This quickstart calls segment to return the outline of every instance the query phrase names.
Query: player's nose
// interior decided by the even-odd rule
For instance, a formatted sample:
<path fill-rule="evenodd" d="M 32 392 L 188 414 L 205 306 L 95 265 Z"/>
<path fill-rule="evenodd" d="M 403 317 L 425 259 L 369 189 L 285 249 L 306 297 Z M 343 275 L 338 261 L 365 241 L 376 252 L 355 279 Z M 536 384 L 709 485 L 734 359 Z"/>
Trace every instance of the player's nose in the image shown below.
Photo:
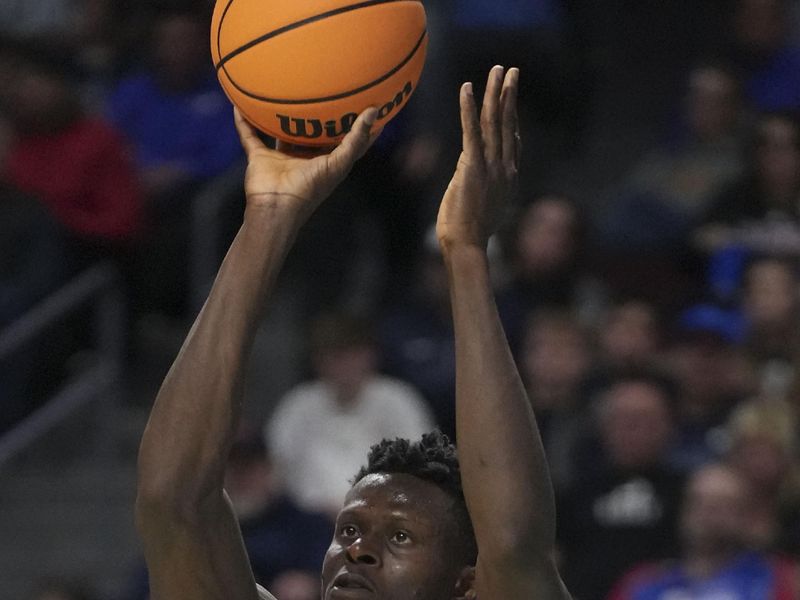
<path fill-rule="evenodd" d="M 359 538 L 347 547 L 346 556 L 349 562 L 370 566 L 380 566 L 381 561 L 379 552 L 364 538 Z"/>

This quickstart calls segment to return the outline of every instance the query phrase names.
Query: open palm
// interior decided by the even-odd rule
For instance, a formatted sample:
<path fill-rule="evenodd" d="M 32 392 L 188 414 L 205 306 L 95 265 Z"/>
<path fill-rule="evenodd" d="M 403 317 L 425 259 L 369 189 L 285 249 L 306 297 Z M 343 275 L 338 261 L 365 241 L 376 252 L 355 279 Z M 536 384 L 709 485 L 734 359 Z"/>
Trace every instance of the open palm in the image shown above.
<path fill-rule="evenodd" d="M 460 95 L 463 147 L 455 173 L 443 197 L 437 221 L 437 235 L 444 248 L 457 244 L 467 244 L 485 248 L 507 204 L 516 191 L 521 148 L 516 107 L 519 72 L 515 67 L 504 74 L 504 69 L 498 66 L 491 69 L 480 115 L 478 114 L 470 83 L 463 84 Z"/>

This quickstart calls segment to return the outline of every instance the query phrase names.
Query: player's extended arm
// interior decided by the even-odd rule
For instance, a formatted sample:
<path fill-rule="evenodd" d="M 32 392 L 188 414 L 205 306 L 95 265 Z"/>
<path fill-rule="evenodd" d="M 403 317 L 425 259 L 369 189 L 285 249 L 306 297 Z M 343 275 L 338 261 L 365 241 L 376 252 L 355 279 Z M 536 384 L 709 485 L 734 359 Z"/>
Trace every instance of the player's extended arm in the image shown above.
<path fill-rule="evenodd" d="M 553 491 L 535 418 L 502 329 L 490 283 L 486 248 L 494 227 L 516 187 L 520 149 L 516 104 L 519 71 L 511 68 L 505 76 L 502 67 L 495 67 L 490 73 L 479 118 L 470 83 L 463 85 L 460 96 L 464 147 L 455 174 L 442 201 L 437 222 L 437 233 L 448 271 L 456 342 L 456 377 L 457 437 L 464 492 L 480 550 L 475 581 L 479 600 L 533 599 L 542 600 L 569 598 L 554 564 L 555 518 Z"/>
<path fill-rule="evenodd" d="M 350 170 L 354 162 L 368 149 L 371 139 L 369 132 L 377 111 L 369 109 L 355 122 L 353 130 L 331 154 L 307 160 L 290 157 L 265 147 L 248 124 L 236 113 L 236 123 L 249 161 L 245 184 L 247 204 L 243 223 L 221 267 L 209 297 L 161 387 L 143 437 L 139 454 L 136 517 L 150 574 L 153 600 L 254 600 L 265 595 L 256 588 L 233 511 L 223 489 L 224 467 L 241 410 L 244 373 L 256 330 L 272 287 L 300 226 Z"/>

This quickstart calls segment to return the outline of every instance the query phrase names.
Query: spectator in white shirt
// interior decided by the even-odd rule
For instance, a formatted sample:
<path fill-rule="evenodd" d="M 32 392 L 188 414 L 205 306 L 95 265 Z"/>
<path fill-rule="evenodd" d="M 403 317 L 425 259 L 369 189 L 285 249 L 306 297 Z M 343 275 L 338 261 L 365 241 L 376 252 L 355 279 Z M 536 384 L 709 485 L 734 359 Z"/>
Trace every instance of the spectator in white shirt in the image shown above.
<path fill-rule="evenodd" d="M 359 319 L 338 315 L 325 315 L 312 326 L 310 345 L 312 363 L 317 379 L 299 385 L 290 391 L 279 403 L 264 431 L 280 473 L 292 475 L 284 478 L 289 492 L 299 504 L 308 509 L 336 514 L 349 487 L 349 481 L 359 468 L 365 455 L 376 440 L 399 437 L 415 439 L 435 428 L 430 413 L 421 396 L 409 384 L 380 375 L 377 370 L 378 353 L 370 328 Z"/>

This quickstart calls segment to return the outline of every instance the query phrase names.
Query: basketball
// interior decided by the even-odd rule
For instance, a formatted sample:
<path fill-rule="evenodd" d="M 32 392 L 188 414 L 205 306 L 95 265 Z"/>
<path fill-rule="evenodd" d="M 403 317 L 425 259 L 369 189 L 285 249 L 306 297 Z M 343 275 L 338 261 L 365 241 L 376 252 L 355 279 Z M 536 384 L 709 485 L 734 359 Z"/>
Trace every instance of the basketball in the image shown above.
<path fill-rule="evenodd" d="M 362 111 L 371 106 L 380 109 L 375 129 L 381 128 L 405 106 L 416 87 L 424 65 L 427 46 L 426 14 L 420 0 L 372 0 L 356 2 L 343 0 L 216 0 L 211 28 L 212 58 L 222 87 L 229 98 L 251 124 L 268 135 L 293 144 L 309 146 L 326 146 L 339 142 Z"/>

